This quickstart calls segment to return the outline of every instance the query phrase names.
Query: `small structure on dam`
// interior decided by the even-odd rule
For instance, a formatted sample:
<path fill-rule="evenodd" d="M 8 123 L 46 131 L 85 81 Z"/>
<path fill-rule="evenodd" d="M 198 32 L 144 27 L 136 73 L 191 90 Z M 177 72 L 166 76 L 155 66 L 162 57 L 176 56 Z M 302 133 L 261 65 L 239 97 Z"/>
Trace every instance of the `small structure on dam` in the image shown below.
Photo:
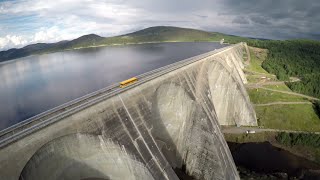
<path fill-rule="evenodd" d="M 243 66 L 243 55 L 246 51 L 246 43 L 242 43 L 220 49 L 203 56 L 195 58 L 193 62 L 173 66 L 155 74 L 138 81 L 116 93 L 106 97 L 95 97 L 100 100 L 89 101 L 84 104 L 78 104 L 79 108 L 71 114 L 54 116 L 42 121 L 42 126 L 36 125 L 22 130 L 7 137 L 9 143 L 0 144 L 0 179 L 13 180 L 19 179 L 23 180 L 98 179 L 113 179 L 117 180 L 130 179 L 134 180 L 165 179 L 179 179 L 175 170 L 179 169 L 188 175 L 200 180 L 217 179 L 239 179 L 238 173 L 227 145 L 220 130 L 220 125 L 240 125 L 253 126 L 257 125 L 255 113 L 243 84 L 247 82 L 242 70 Z"/>

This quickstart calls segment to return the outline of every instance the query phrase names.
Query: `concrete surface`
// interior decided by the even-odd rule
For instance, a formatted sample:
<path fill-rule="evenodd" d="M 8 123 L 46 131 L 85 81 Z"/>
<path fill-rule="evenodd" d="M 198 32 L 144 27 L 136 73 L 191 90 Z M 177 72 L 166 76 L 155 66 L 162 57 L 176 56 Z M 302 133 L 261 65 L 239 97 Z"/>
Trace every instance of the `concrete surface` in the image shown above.
<path fill-rule="evenodd" d="M 241 43 L 225 48 L 210 56 L 150 80 L 144 83 L 128 87 L 126 91 L 121 92 L 100 102 L 93 104 L 78 112 L 59 119 L 53 123 L 2 147 L 0 151 L 0 179 L 12 180 L 21 179 L 86 179 L 90 178 L 103 179 L 179 179 L 173 169 L 180 168 L 196 179 L 240 179 L 228 147 L 220 130 L 220 125 L 257 125 L 256 117 L 244 86 L 246 80 L 242 71 L 243 65 L 242 60 L 243 52 L 246 48 L 246 44 Z"/>

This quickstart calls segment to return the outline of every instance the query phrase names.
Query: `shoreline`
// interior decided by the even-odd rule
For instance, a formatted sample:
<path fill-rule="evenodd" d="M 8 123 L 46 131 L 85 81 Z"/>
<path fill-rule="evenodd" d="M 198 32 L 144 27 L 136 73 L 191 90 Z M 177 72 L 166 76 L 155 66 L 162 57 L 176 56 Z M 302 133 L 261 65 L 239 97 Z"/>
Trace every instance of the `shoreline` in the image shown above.
<path fill-rule="evenodd" d="M 8 60 L 6 60 L 2 62 L 0 62 L 0 66 L 11 63 L 18 61 L 21 58 L 29 57 L 33 56 L 42 55 L 50 54 L 60 52 L 70 51 L 75 50 L 87 49 L 91 48 L 108 47 L 124 46 L 129 45 L 135 45 L 148 44 L 165 43 L 183 43 L 181 42 L 191 43 L 195 41 L 150 41 L 152 42 L 147 42 L 129 43 L 108 44 L 92 46 L 85 47 L 81 47 L 69 49 L 63 49 L 65 50 L 51 52 L 45 53 L 33 54 L 26 56 L 21 57 L 19 58 Z M 198 41 L 202 43 L 208 42 L 211 43 L 219 43 L 219 41 Z"/>

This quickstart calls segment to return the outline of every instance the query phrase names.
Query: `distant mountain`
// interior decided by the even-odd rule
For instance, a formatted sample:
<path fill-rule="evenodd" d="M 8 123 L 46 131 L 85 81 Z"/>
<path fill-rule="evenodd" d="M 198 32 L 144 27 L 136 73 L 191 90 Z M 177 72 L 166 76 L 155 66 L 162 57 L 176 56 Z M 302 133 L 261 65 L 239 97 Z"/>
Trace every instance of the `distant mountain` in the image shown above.
<path fill-rule="evenodd" d="M 200 30 L 165 26 L 159 26 L 155 27 L 152 27 L 131 33 L 119 36 L 111 37 L 103 37 L 93 34 L 85 35 L 73 40 L 69 41 L 62 41 L 55 43 L 42 43 L 32 44 L 19 49 L 14 48 L 9 50 L 0 52 L 0 62 L 27 56 L 35 54 L 39 54 L 56 52 L 73 49 L 112 45 L 119 44 L 129 44 L 151 42 L 178 42 L 211 41 L 217 41 L 221 39 L 221 34 L 208 32 Z"/>
<path fill-rule="evenodd" d="M 40 43 L 29 45 L 19 49 L 14 48 L 6 51 L 1 51 L 0 54 L 0 62 L 3 61 L 13 59 L 30 55 L 39 53 L 46 49 L 49 49 L 53 47 L 61 46 L 61 44 L 63 44 L 67 42 L 68 41 L 61 41 L 63 42 L 53 43 Z"/>
<path fill-rule="evenodd" d="M 137 41 L 147 41 L 145 42 L 152 41 L 208 41 L 213 40 L 214 33 L 213 35 L 213 33 L 200 30 L 183 28 L 171 27 L 162 26 L 158 26 L 156 27 L 152 27 L 148 28 L 135 32 L 127 34 L 122 36 L 122 38 L 127 38 L 134 39 Z"/>
<path fill-rule="evenodd" d="M 90 35 L 85 35 L 73 40 L 66 43 L 64 49 L 70 49 L 84 47 L 88 47 L 93 46 L 100 45 L 102 41 L 106 39 L 105 37 L 102 37 L 95 34 L 88 34 Z"/>

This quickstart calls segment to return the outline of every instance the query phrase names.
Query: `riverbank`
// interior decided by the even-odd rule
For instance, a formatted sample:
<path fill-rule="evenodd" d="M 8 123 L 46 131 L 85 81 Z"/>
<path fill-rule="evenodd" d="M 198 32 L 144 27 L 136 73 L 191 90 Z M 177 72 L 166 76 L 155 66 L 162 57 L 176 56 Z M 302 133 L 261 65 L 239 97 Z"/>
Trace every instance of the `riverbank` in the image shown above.
<path fill-rule="evenodd" d="M 320 165 L 316 163 L 299 156 L 293 154 L 283 149 L 273 146 L 270 142 L 246 143 L 240 143 L 228 142 L 228 144 L 235 162 L 238 167 L 243 167 L 246 169 L 250 169 L 251 171 L 265 175 L 279 177 L 280 174 L 283 177 L 294 178 L 298 178 L 300 179 L 309 176 L 310 172 L 315 172 L 320 169 Z M 320 173 L 315 177 L 320 178 Z"/>
<path fill-rule="evenodd" d="M 253 134 L 224 134 L 226 141 L 227 141 L 238 169 L 241 178 L 246 179 L 287 179 L 281 177 L 283 176 L 300 178 L 301 179 L 311 177 L 315 177 L 320 178 L 319 172 L 320 168 L 320 149 L 316 147 L 301 145 L 295 143 L 289 144 L 279 142 L 279 132 L 261 132 Z"/>

